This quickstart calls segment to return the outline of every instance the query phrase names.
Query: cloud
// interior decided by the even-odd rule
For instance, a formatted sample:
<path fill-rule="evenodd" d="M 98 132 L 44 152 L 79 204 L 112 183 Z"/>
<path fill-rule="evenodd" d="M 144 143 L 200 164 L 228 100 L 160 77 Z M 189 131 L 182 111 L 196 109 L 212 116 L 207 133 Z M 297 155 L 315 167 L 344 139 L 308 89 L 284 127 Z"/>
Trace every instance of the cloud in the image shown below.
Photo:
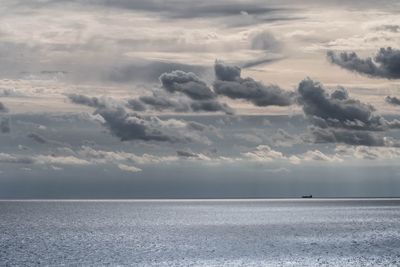
<path fill-rule="evenodd" d="M 158 110 L 170 109 L 175 111 L 178 112 L 188 112 L 190 109 L 188 103 L 186 103 L 182 101 L 177 101 L 164 97 L 156 95 L 152 95 L 154 96 L 143 96 L 139 97 L 139 101 L 146 105 L 150 106 L 155 109 Z"/>
<path fill-rule="evenodd" d="M 36 161 L 33 158 L 24 156 L 15 156 L 10 154 L 4 153 L 0 153 L 0 162 L 2 163 L 21 164 L 32 164 Z"/>
<path fill-rule="evenodd" d="M 211 125 L 206 125 L 198 122 L 192 121 L 188 121 L 186 122 L 187 126 L 186 127 L 190 130 L 192 130 L 200 132 L 209 132 L 213 133 L 218 136 L 222 138 L 221 136 L 222 136 L 219 130 L 215 126 Z"/>
<path fill-rule="evenodd" d="M 81 40 L 77 40 L 68 38 L 55 41 L 54 37 L 48 42 L 44 43 L 35 38 L 31 38 L 29 44 L 25 41 L 20 41 L 23 35 L 15 33 L 15 41 L 0 41 L 0 53 L 5 56 L 2 59 L 4 64 L 0 67 L 0 77 L 19 79 L 76 82 L 127 83 L 156 82 L 162 73 L 178 69 L 194 72 L 201 74 L 206 72 L 207 68 L 203 65 L 192 65 L 173 61 L 169 58 L 153 59 L 138 54 L 133 58 L 125 58 L 125 53 L 130 52 L 132 47 L 138 50 L 160 53 L 175 51 L 180 51 L 185 44 L 182 44 L 182 38 L 174 38 L 168 44 L 164 44 L 155 36 L 150 34 L 145 38 L 136 38 L 136 44 L 129 44 L 123 43 L 126 35 L 99 36 L 95 33 L 84 33 L 79 30 L 74 30 L 68 34 L 81 34 Z M 75 23 L 73 18 L 75 11 L 64 10 L 66 23 Z M 64 27 L 56 23 L 54 27 L 60 29 Z M 187 44 L 185 49 L 197 49 Z M 120 19 L 112 19 L 111 25 Z M 90 27 L 91 23 L 89 17 L 88 26 Z M 198 47 L 205 47 L 199 44 Z M 25 55 L 22 59 L 21 54 Z"/>
<path fill-rule="evenodd" d="M 388 95 L 385 99 L 386 102 L 393 105 L 400 105 L 400 99 L 396 97 L 389 96 Z"/>
<path fill-rule="evenodd" d="M 293 135 L 290 134 L 281 128 L 277 130 L 276 133 L 271 136 L 270 139 L 271 144 L 276 145 L 274 146 L 290 147 L 294 145 L 295 144 L 301 143 L 302 141 L 300 137 Z"/>
<path fill-rule="evenodd" d="M 215 100 L 207 100 L 203 101 L 193 101 L 190 105 L 191 109 L 196 112 L 198 111 L 215 112 L 220 111 L 225 112 L 225 113 L 230 115 L 234 114 L 234 110 L 225 103 L 221 103 Z"/>
<path fill-rule="evenodd" d="M 116 108 L 102 108 L 97 110 L 96 113 L 103 117 L 105 126 L 108 127 L 112 134 L 118 137 L 123 141 L 134 140 L 168 142 L 174 143 L 179 142 L 191 142 L 196 141 L 209 143 L 209 140 L 205 137 L 200 136 L 194 132 L 189 130 L 188 122 L 172 119 L 166 120 L 162 120 L 155 116 L 142 117 L 136 114 L 126 113 L 123 108 L 118 107 Z"/>
<path fill-rule="evenodd" d="M 148 82 L 153 82 L 158 81 L 159 77 L 164 73 L 171 72 L 175 70 L 181 70 L 187 72 L 194 72 L 199 74 L 203 74 L 206 70 L 206 67 L 198 65 L 191 65 L 174 62 L 151 61 L 143 60 L 136 60 L 135 62 L 130 64 L 119 66 L 114 66 L 112 70 L 107 74 L 106 79 L 107 80 L 120 83 L 133 82 L 141 81 Z M 158 46 L 154 49 L 160 49 Z M 178 46 L 178 43 L 173 46 Z"/>
<path fill-rule="evenodd" d="M 185 121 L 175 120 L 162 120 L 155 116 L 141 116 L 137 114 L 127 113 L 121 104 L 111 99 L 92 97 L 88 97 L 84 95 L 70 94 L 69 98 L 76 103 L 86 105 L 92 107 L 96 107 L 95 115 L 100 116 L 103 123 L 110 131 L 114 135 L 118 137 L 123 141 L 133 140 L 152 141 L 169 142 L 173 143 L 178 142 L 193 142 L 210 143 L 207 137 L 201 136 L 197 133 L 190 133 L 190 130 L 199 131 L 196 129 L 192 129 L 192 124 Z M 148 109 L 145 107 L 151 107 L 156 110 L 161 111 L 166 109 L 170 109 L 176 112 L 187 112 L 192 111 L 196 112 L 203 111 L 209 112 L 222 111 L 228 114 L 233 114 L 233 110 L 228 105 L 220 103 L 216 99 L 206 100 L 195 100 L 191 101 L 175 100 L 154 94 L 153 96 L 142 96 L 136 99 L 132 99 L 127 102 L 125 106 L 129 108 L 142 111 Z"/>
<path fill-rule="evenodd" d="M 299 157 L 303 160 L 306 161 L 316 161 L 335 162 L 339 162 L 343 161 L 341 158 L 335 155 L 331 156 L 327 155 L 322 152 L 318 150 L 310 150 L 298 156 Z"/>
<path fill-rule="evenodd" d="M 181 113 L 192 112 L 216 112 L 220 111 L 229 114 L 233 114 L 234 110 L 225 103 L 220 103 L 217 99 L 205 100 L 193 100 L 193 101 L 182 99 L 173 99 L 166 97 L 158 95 L 154 93 L 153 96 L 142 96 L 137 99 L 128 100 L 127 107 L 136 111 L 144 111 L 148 109 L 153 109 L 157 111 L 170 110 Z"/>
<path fill-rule="evenodd" d="M 34 133 L 29 133 L 27 136 L 33 140 L 38 143 L 43 144 L 47 143 L 46 137 L 45 139 L 43 136 L 42 136 L 38 134 Z"/>
<path fill-rule="evenodd" d="M 193 73 L 191 72 L 187 72 L 176 70 L 169 73 L 164 73 L 160 76 L 160 80 L 164 89 L 171 93 L 178 92 L 182 93 L 192 99 L 197 100 L 207 100 L 215 98 L 215 95 L 212 90 L 208 87 L 206 83 Z"/>
<path fill-rule="evenodd" d="M 327 56 L 331 63 L 335 64 L 345 69 L 369 76 L 374 77 L 392 79 L 400 79 L 400 50 L 389 47 L 387 48 L 381 48 L 377 53 L 374 58 L 369 57 L 364 59 L 360 58 L 355 52 L 343 52 L 338 54 L 332 51 L 327 51 Z"/>
<path fill-rule="evenodd" d="M 0 113 L 4 113 L 8 112 L 8 110 L 5 105 L 1 102 L 0 103 Z"/>
<path fill-rule="evenodd" d="M 385 25 L 381 25 L 374 28 L 374 30 L 379 31 L 386 31 L 395 33 L 399 33 L 400 31 L 400 25 L 386 24 Z"/>
<path fill-rule="evenodd" d="M 114 164 L 120 168 L 120 165 L 125 165 L 124 170 L 129 171 L 139 171 L 142 167 L 138 168 L 131 165 L 133 164 L 143 166 L 155 164 L 157 165 L 167 163 L 171 163 L 176 162 L 182 160 L 198 160 L 214 162 L 220 162 L 229 160 L 231 159 L 218 157 L 216 158 L 212 158 L 202 153 L 193 153 L 190 149 L 186 150 L 177 150 L 175 155 L 151 155 L 147 154 L 139 155 L 122 151 L 111 151 L 97 150 L 93 148 L 86 146 L 82 146 L 80 150 L 75 153 L 76 155 L 92 164 Z"/>
<path fill-rule="evenodd" d="M 263 141 L 263 139 L 258 136 L 254 134 L 248 133 L 236 133 L 238 134 L 234 134 L 234 137 L 242 141 L 245 141 L 251 143 L 257 144 L 261 144 Z"/>
<path fill-rule="evenodd" d="M 204 19 L 216 19 L 219 21 L 223 18 L 234 20 L 232 19 L 245 16 L 253 18 L 253 20 L 261 22 L 271 22 L 290 19 L 291 15 L 286 14 L 294 9 L 279 7 L 272 7 L 261 1 L 249 1 L 245 2 L 239 1 L 223 1 L 219 2 L 211 1 L 202 1 L 201 3 L 182 1 L 175 1 L 172 5 L 158 0 L 140 1 L 122 0 L 106 1 L 108 0 L 90 1 L 78 0 L 73 2 L 83 5 L 100 6 L 108 8 L 114 8 L 155 13 L 159 16 L 169 19 L 193 19 L 197 18 Z M 34 5 L 36 8 L 44 4 L 54 4 L 66 2 L 64 0 L 48 0 L 44 2 L 40 1 L 36 1 Z M 28 4 L 24 2 L 25 6 Z"/>
<path fill-rule="evenodd" d="M 0 124 L 0 129 L 1 133 L 10 133 L 11 131 L 10 122 L 10 118 L 6 117 L 2 118 L 1 117 Z"/>
<path fill-rule="evenodd" d="M 89 97 L 84 95 L 78 94 L 69 94 L 68 97 L 73 103 L 78 104 L 85 105 L 91 107 L 99 108 L 103 108 L 107 105 L 106 104 L 104 99 L 100 99 L 96 97 Z"/>
<path fill-rule="evenodd" d="M 142 96 L 138 98 L 134 99 L 129 99 L 124 106 L 135 111 L 147 111 L 147 106 L 159 111 L 167 109 L 173 110 L 177 112 L 185 112 L 190 111 L 189 104 L 182 101 L 177 101 L 161 96 L 154 94 L 151 96 Z M 103 97 L 100 98 L 96 97 L 90 97 L 85 95 L 79 94 L 71 94 L 67 96 L 74 103 L 96 108 L 103 108 L 115 106 L 119 106 L 123 107 L 121 103 L 111 98 L 107 98 Z"/>
<path fill-rule="evenodd" d="M 43 165 L 49 166 L 53 169 L 58 169 L 60 165 L 77 166 L 87 166 L 107 164 L 113 164 L 123 171 L 134 172 L 140 172 L 141 169 L 131 164 L 138 164 L 142 165 L 166 163 L 179 160 L 177 156 L 157 156 L 145 154 L 139 156 L 135 154 L 121 151 L 110 151 L 96 150 L 87 146 L 82 146 L 79 150 L 73 151 L 68 148 L 58 148 L 57 153 L 53 153 L 49 155 L 37 154 L 25 156 L 26 155 L 16 155 L 4 153 L 0 153 L 0 163 L 18 164 Z M 205 158 L 204 154 L 201 158 Z M 56 154 L 60 152 L 63 154 Z"/>
<path fill-rule="evenodd" d="M 241 64 L 240 65 L 243 69 L 248 68 L 254 67 L 259 65 L 263 65 L 269 63 L 273 63 L 277 61 L 281 60 L 285 57 L 275 57 L 271 58 L 270 56 L 266 56 L 266 57 L 259 59 L 252 60 L 248 60 Z"/>
<path fill-rule="evenodd" d="M 35 164 L 45 164 L 66 165 L 72 165 L 81 166 L 88 165 L 92 164 L 89 161 L 72 156 L 65 156 L 45 155 L 38 155 L 33 158 Z"/>
<path fill-rule="evenodd" d="M 27 137 L 31 139 L 35 142 L 40 144 L 44 144 L 58 146 L 63 146 L 67 145 L 65 143 L 54 140 L 49 139 L 37 133 L 32 133 L 34 132 L 27 134 Z"/>
<path fill-rule="evenodd" d="M 219 95 L 223 95 L 232 99 L 241 99 L 249 101 L 258 106 L 268 106 L 272 105 L 279 106 L 288 106 L 292 104 L 294 95 L 292 92 L 285 91 L 276 85 L 265 85 L 250 78 L 241 78 L 240 75 L 241 71 L 239 67 L 229 66 L 216 60 L 214 69 L 217 80 L 213 83 L 214 91 Z"/>
<path fill-rule="evenodd" d="M 187 127 L 190 129 L 198 131 L 204 131 L 210 128 L 208 127 L 210 126 L 207 126 L 201 123 L 193 121 L 189 121 L 188 123 L 187 121 Z"/>
<path fill-rule="evenodd" d="M 21 164 L 31 164 L 46 165 L 50 164 L 63 165 L 87 165 L 91 164 L 87 161 L 73 156 L 66 156 L 44 155 L 25 156 L 17 155 L 13 155 L 4 153 L 0 153 L 0 163 Z"/>
<path fill-rule="evenodd" d="M 118 164 L 118 168 L 124 171 L 130 172 L 134 172 L 133 173 L 142 171 L 141 169 L 136 167 L 123 164 Z"/>
<path fill-rule="evenodd" d="M 21 97 L 26 96 L 21 92 L 16 90 L 11 88 L 12 89 L 8 88 L 2 88 L 4 89 L 0 89 L 0 97 Z"/>
<path fill-rule="evenodd" d="M 177 155 L 181 158 L 189 159 L 206 160 L 212 160 L 209 157 L 201 153 L 198 154 L 191 151 L 187 151 L 180 150 L 176 151 Z"/>
<path fill-rule="evenodd" d="M 273 52 L 279 52 L 282 48 L 282 43 L 278 40 L 277 40 L 273 34 L 267 31 L 262 31 L 252 36 L 251 43 L 251 48 L 254 50 L 261 50 Z"/>
<path fill-rule="evenodd" d="M 386 126 L 387 124 L 388 128 L 393 129 L 400 129 L 400 120 L 396 119 L 390 121 L 386 121 Z"/>
<path fill-rule="evenodd" d="M 385 146 L 386 144 L 385 138 L 380 134 L 374 132 L 366 131 L 348 130 L 344 129 L 326 128 L 322 128 L 313 126 L 309 126 L 309 130 L 313 137 L 313 142 L 318 143 L 343 143 L 351 145 L 377 146 Z"/>
<path fill-rule="evenodd" d="M 332 162 L 341 162 L 342 159 L 335 155 L 327 155 L 322 152 L 318 150 L 310 150 L 303 153 L 291 155 L 286 155 L 279 151 L 273 150 L 269 146 L 265 145 L 258 145 L 254 151 L 243 153 L 244 156 L 251 161 L 262 162 L 281 161 L 286 163 L 297 164 L 301 163 L 301 161 L 305 161 L 309 162 L 309 161 Z"/>
<path fill-rule="evenodd" d="M 335 150 L 336 154 L 342 157 L 351 158 L 371 160 L 398 160 L 400 157 L 400 147 L 379 147 L 357 146 L 337 146 Z"/>
<path fill-rule="evenodd" d="M 223 138 L 223 135 L 219 129 L 212 125 L 206 125 L 198 122 L 192 121 L 186 121 L 187 125 L 186 127 L 190 130 L 202 133 L 211 133 L 221 139 Z"/>
<path fill-rule="evenodd" d="M 97 150 L 91 147 L 87 146 L 82 146 L 80 150 L 75 153 L 82 158 L 86 159 L 94 164 L 99 164 L 112 163 L 117 165 L 122 164 L 131 166 L 130 164 L 132 163 L 140 165 L 157 164 L 167 162 L 176 161 L 178 157 L 174 156 L 165 156 L 144 154 L 140 156 L 135 154 L 122 151 L 113 151 Z"/>
<path fill-rule="evenodd" d="M 298 164 L 300 160 L 299 159 L 298 157 L 294 156 L 286 157 L 282 152 L 273 150 L 269 146 L 265 145 L 260 145 L 256 147 L 256 150 L 249 152 L 243 153 L 244 156 L 249 159 L 254 161 L 261 162 L 268 162 L 276 160 L 280 160 L 289 162 L 294 164 Z"/>
<path fill-rule="evenodd" d="M 241 69 L 239 68 L 240 67 L 227 65 L 220 61 L 216 61 L 214 65 L 215 77 L 216 75 L 217 80 L 226 81 L 235 81 L 240 79 L 241 73 Z"/>
<path fill-rule="evenodd" d="M 131 99 L 127 101 L 127 108 L 131 109 L 135 111 L 144 111 L 146 110 L 146 106 L 138 99 Z"/>
<path fill-rule="evenodd" d="M 191 110 L 195 112 L 216 112 L 221 111 L 227 114 L 233 114 L 234 110 L 225 103 L 221 103 L 216 99 L 217 95 L 208 87 L 208 85 L 193 73 L 177 70 L 169 73 L 165 73 L 160 76 L 160 80 L 164 89 L 170 93 L 181 92 L 193 101 L 187 103 L 180 101 L 179 102 L 164 98 L 148 97 L 141 97 L 140 100 L 146 104 L 166 108 L 173 108 L 174 110 L 179 112 Z"/>
<path fill-rule="evenodd" d="M 104 118 L 105 124 L 110 130 L 112 134 L 120 138 L 121 141 L 134 140 L 171 142 L 175 142 L 179 141 L 178 137 L 169 134 L 161 130 L 164 126 L 162 121 L 156 117 L 143 118 L 135 114 L 129 114 L 125 112 L 122 108 L 112 109 L 105 108 L 95 111 Z"/>
<path fill-rule="evenodd" d="M 341 87 L 337 89 L 330 94 L 326 92 L 325 88 L 319 83 L 307 78 L 300 83 L 298 89 L 299 96 L 297 101 L 303 108 L 304 113 L 309 119 L 313 126 L 308 128 L 313 138 L 313 142 L 320 143 L 343 143 L 351 145 L 380 146 L 392 145 L 389 139 L 385 138 L 382 133 L 376 133 L 400 127 L 400 122 L 396 120 L 388 121 L 381 116 L 374 114 L 375 110 L 373 106 L 363 103 L 358 100 L 350 98 L 346 89 Z"/>
<path fill-rule="evenodd" d="M 365 130 L 380 130 L 386 126 L 382 117 L 372 114 L 375 110 L 373 106 L 361 102 L 361 101 L 353 99 L 348 96 L 347 90 L 341 87 L 335 90 L 332 94 L 328 94 L 323 86 L 319 83 L 308 78 L 299 83 L 298 89 L 299 94 L 298 101 L 303 108 L 304 113 L 317 125 L 324 128 L 331 126 L 343 128 Z"/>

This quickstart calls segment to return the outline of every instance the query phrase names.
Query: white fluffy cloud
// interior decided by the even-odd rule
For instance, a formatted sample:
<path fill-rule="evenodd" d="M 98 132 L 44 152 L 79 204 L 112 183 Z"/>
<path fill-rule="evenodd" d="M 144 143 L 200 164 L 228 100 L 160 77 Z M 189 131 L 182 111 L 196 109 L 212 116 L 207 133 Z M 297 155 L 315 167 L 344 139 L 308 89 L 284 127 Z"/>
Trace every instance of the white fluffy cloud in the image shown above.
<path fill-rule="evenodd" d="M 123 164 L 118 164 L 118 168 L 124 171 L 130 172 L 134 172 L 133 173 L 142 171 L 142 170 L 136 167 Z"/>
<path fill-rule="evenodd" d="M 299 164 L 302 162 L 342 162 L 342 159 L 336 155 L 328 155 L 318 150 L 310 150 L 306 152 L 292 155 L 286 155 L 279 151 L 274 150 L 270 147 L 266 145 L 258 145 L 254 151 L 243 153 L 244 157 L 251 161 L 262 162 L 268 162 L 277 161 L 284 162 L 292 164 Z"/>

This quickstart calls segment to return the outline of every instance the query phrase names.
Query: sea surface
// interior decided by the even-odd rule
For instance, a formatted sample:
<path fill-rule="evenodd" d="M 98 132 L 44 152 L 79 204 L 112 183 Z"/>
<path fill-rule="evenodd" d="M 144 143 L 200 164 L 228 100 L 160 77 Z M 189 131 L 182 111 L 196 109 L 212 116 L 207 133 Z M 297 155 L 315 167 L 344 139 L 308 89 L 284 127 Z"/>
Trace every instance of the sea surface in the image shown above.
<path fill-rule="evenodd" d="M 336 200 L 300 199 L 298 200 L 178 200 L 158 201 L 154 200 L 138 201 L 87 201 L 83 200 L 65 201 L 0 201 L 0 266 L 400 266 L 400 199 L 344 199 Z"/>

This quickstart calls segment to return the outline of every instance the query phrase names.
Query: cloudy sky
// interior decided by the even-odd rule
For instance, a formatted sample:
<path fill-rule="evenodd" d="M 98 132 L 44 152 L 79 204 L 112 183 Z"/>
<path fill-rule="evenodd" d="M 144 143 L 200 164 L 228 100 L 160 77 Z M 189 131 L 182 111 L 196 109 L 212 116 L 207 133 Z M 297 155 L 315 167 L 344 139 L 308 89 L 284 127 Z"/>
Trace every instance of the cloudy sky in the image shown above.
<path fill-rule="evenodd" d="M 325 197 L 400 196 L 400 2 L 393 0 L 374 1 L 350 0 L 329 1 L 257 0 L 186 1 L 182 0 L 74 0 L 2 0 L 0 13 L 0 198 L 117 198 L 278 197 L 296 197 L 306 194 Z"/>

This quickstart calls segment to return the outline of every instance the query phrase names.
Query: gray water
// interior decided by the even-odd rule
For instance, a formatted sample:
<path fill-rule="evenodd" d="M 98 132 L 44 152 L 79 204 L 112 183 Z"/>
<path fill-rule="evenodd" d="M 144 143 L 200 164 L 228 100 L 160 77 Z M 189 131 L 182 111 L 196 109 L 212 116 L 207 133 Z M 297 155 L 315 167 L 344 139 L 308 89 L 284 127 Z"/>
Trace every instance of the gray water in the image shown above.
<path fill-rule="evenodd" d="M 373 200 L 240 200 L 154 201 L 0 201 L 0 266 L 206 266 L 387 266 L 400 266 L 400 200 L 379 199 Z"/>

